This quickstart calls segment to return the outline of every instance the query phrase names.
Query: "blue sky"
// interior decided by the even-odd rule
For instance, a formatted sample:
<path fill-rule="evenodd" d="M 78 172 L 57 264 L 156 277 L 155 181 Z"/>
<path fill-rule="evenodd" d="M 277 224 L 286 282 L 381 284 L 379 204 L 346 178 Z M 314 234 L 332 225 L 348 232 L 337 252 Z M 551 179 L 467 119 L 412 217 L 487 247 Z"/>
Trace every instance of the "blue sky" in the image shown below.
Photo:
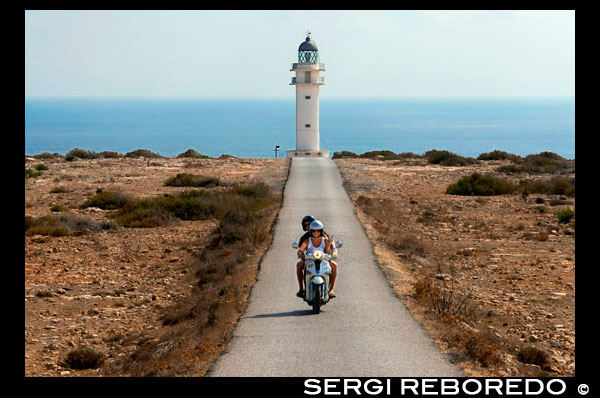
<path fill-rule="evenodd" d="M 454 97 L 550 97 L 575 96 L 575 11 L 330 11 L 208 10 L 186 11 L 34 11 L 25 11 L 25 97 L 132 97 L 183 98 L 294 98 L 294 87 L 288 84 L 293 74 L 289 70 L 308 28 L 319 47 L 321 60 L 328 70 L 324 73 L 327 85 L 322 87 L 321 98 Z"/>

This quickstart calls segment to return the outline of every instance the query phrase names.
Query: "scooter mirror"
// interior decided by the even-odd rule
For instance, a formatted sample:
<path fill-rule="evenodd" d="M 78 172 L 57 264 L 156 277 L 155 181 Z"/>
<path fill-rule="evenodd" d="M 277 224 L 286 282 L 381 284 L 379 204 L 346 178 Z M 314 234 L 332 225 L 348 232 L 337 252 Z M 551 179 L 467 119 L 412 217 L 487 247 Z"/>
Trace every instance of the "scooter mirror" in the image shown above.
<path fill-rule="evenodd" d="M 299 245 L 298 247 L 298 242 L 292 242 L 291 246 L 296 249 L 298 249 Z"/>
<path fill-rule="evenodd" d="M 336 243 L 335 241 L 335 246 L 338 248 L 342 247 L 343 243 L 341 241 L 337 241 Z"/>

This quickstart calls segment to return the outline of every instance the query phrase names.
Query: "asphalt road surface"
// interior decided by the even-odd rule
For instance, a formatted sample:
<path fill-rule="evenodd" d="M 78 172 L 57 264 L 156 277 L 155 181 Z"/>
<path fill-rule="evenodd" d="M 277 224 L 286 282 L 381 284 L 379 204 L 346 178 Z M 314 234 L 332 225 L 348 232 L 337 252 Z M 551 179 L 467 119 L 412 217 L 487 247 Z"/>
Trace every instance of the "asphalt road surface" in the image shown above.
<path fill-rule="evenodd" d="M 451 363 L 409 313 L 404 305 L 395 295 L 375 261 L 372 246 L 355 213 L 354 207 L 342 185 L 342 178 L 333 160 L 326 158 L 294 158 L 284 193 L 284 202 L 275 224 L 273 241 L 260 266 L 257 281 L 251 291 L 249 302 L 236 327 L 228 347 L 208 372 L 206 376 L 391 377 L 409 377 L 428 376 L 449 377 L 464 376 L 459 367 Z M 291 242 L 298 241 L 302 233 L 301 218 L 309 213 L 324 223 L 325 231 L 344 243 L 339 251 L 338 272 L 335 289 L 337 297 L 322 307 L 321 314 L 313 314 L 309 305 L 295 295 L 298 289 L 295 267 L 297 261 L 296 250 L 291 247 Z"/>

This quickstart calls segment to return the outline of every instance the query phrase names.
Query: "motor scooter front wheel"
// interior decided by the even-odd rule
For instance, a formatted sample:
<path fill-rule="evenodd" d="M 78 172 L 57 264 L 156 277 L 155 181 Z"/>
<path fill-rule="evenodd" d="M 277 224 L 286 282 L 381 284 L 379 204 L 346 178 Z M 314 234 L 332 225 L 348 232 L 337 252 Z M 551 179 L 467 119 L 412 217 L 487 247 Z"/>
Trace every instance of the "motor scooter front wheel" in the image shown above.
<path fill-rule="evenodd" d="M 322 302 L 322 295 L 321 288 L 322 290 L 322 285 L 318 284 L 320 285 L 313 285 L 314 292 L 313 303 L 312 305 L 313 309 L 313 313 L 318 314 L 320 313 L 320 310 Z"/>

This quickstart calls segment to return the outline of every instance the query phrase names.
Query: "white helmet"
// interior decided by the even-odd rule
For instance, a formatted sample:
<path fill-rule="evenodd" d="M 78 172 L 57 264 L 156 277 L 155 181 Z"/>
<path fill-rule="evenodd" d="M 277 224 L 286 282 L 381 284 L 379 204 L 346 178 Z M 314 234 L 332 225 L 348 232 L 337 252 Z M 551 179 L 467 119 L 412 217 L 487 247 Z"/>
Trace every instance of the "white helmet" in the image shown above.
<path fill-rule="evenodd" d="M 310 230 L 323 230 L 323 223 L 318 220 L 314 220 L 310 225 Z"/>

